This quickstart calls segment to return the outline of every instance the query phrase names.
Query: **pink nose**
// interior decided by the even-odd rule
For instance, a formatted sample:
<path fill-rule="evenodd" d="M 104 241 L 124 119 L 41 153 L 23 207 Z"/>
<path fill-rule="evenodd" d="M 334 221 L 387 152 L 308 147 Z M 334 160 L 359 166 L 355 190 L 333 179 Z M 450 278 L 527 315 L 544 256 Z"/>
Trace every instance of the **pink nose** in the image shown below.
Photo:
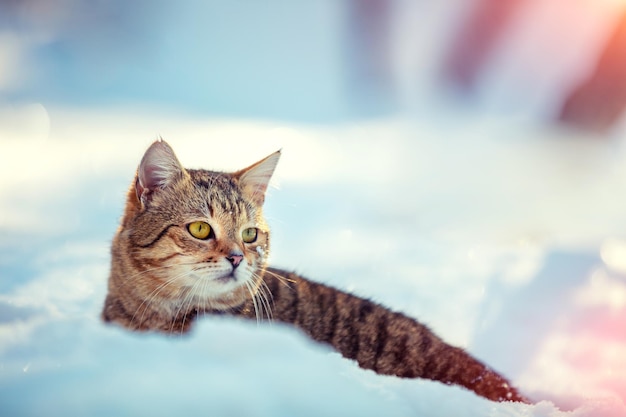
<path fill-rule="evenodd" d="M 243 259 L 243 256 L 241 255 L 231 254 L 226 258 L 235 268 L 240 264 Z"/>

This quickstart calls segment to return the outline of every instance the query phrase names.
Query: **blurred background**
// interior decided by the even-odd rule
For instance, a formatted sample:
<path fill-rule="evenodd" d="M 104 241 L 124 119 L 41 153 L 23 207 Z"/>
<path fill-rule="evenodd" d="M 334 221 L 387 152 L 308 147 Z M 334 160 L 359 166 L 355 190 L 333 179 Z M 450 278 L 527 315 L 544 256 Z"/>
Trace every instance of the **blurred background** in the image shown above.
<path fill-rule="evenodd" d="M 184 166 L 237 170 L 282 147 L 283 154 L 265 210 L 273 230 L 273 263 L 363 295 L 419 318 L 452 343 L 465 347 L 541 399 L 551 399 L 563 410 L 577 408 L 590 398 L 617 398 L 623 411 L 626 393 L 626 0 L 296 0 L 246 1 L 0 0 L 0 354 L 21 345 L 21 356 L 5 353 L 0 372 L 20 362 L 38 342 L 31 337 L 43 323 L 78 316 L 97 322 L 108 276 L 108 247 L 122 211 L 123 196 L 145 148 L 160 135 L 173 146 Z"/>
<path fill-rule="evenodd" d="M 0 5 L 0 91 L 4 107 L 38 103 L 44 106 L 159 108 L 200 117 L 236 117 L 316 123 L 331 123 L 403 113 L 417 113 L 427 107 L 440 105 L 525 117 L 547 123 L 558 123 L 605 135 L 619 128 L 626 100 L 624 73 L 626 66 L 626 12 L 623 0 L 495 1 L 491 0 L 393 1 L 389 0 L 301 1 L 187 1 L 176 3 L 162 1 L 32 0 L 3 0 Z"/>

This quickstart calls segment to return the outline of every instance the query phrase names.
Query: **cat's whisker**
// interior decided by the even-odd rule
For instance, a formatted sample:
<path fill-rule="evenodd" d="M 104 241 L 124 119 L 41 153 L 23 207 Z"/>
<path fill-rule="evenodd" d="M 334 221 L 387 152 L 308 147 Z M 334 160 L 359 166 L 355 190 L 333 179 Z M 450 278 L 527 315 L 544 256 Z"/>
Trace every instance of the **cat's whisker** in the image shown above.
<path fill-rule="evenodd" d="M 142 306 L 146 306 L 143 311 L 139 321 L 140 327 L 143 322 L 144 317 L 147 310 L 147 305 L 150 305 L 160 292 L 175 281 L 183 277 L 189 273 L 185 272 L 171 277 L 157 287 L 146 297 L 135 311 L 131 319 L 131 323 L 133 322 L 137 313 L 141 308 Z"/>
<path fill-rule="evenodd" d="M 264 320 L 268 315 L 268 311 L 266 303 L 260 288 L 256 288 L 255 290 L 255 294 L 254 295 L 257 300 L 257 302 L 259 305 L 259 315 L 261 320 Z M 251 286 L 252 288 L 252 283 Z"/>
<path fill-rule="evenodd" d="M 265 282 L 261 280 L 261 284 L 259 287 L 259 292 L 260 296 L 264 299 L 265 304 L 267 313 L 267 318 L 270 323 L 272 323 L 273 319 L 272 307 L 274 303 L 273 295 Z"/>
<path fill-rule="evenodd" d="M 264 301 L 259 292 L 259 289 L 254 286 L 252 282 L 251 281 L 250 286 L 250 287 L 254 293 L 254 296 L 256 300 L 259 307 L 258 316 L 258 320 L 256 321 L 263 321 L 265 318 L 264 310 L 265 312 L 265 306 Z"/>
<path fill-rule="evenodd" d="M 214 306 L 213 306 L 210 298 L 206 297 L 204 299 L 204 314 L 206 315 L 210 313 L 210 312 L 214 310 Z M 209 283 L 208 280 L 205 284 L 208 288 L 209 284 Z M 205 290 L 204 289 L 206 295 L 207 292 L 205 288 Z"/>
<path fill-rule="evenodd" d="M 202 284 L 204 280 L 196 280 L 188 291 L 183 299 L 177 312 L 172 321 L 172 326 L 173 326 L 177 318 L 181 312 L 183 313 L 182 322 L 180 332 L 181 337 L 184 332 L 184 328 L 188 313 L 190 312 L 192 303 L 197 292 L 197 288 Z M 188 306 L 185 309 L 185 304 Z M 172 331 L 171 327 L 170 334 Z"/>
<path fill-rule="evenodd" d="M 245 285 L 251 297 L 253 303 L 255 314 L 256 319 L 257 321 L 257 325 L 260 324 L 259 308 L 255 294 L 253 290 L 249 281 L 245 281 Z"/>
<path fill-rule="evenodd" d="M 257 273 L 253 273 L 253 279 L 257 281 L 255 294 L 254 296 L 258 298 L 261 304 L 262 309 L 265 310 L 267 320 L 271 323 L 273 319 L 272 311 L 273 299 L 273 295 L 267 285 L 263 280 Z"/>
<path fill-rule="evenodd" d="M 203 317 L 206 316 L 206 312 L 208 307 L 208 298 L 205 296 L 201 298 L 201 300 L 202 304 L 198 306 L 198 310 L 197 314 L 200 315 L 201 312 Z M 207 294 L 207 292 L 208 280 L 202 280 L 201 291 L 202 294 Z"/>
<path fill-rule="evenodd" d="M 193 291 L 197 283 L 194 283 L 190 289 L 186 293 L 184 297 L 181 301 L 178 309 L 176 313 L 173 317 L 171 323 L 170 330 L 170 334 L 173 334 L 175 329 L 174 327 L 181 313 L 183 314 L 180 329 L 180 335 L 182 335 L 187 314 L 187 309 L 185 309 L 185 303 L 193 297 Z"/>
<path fill-rule="evenodd" d="M 281 275 L 271 271 L 272 270 L 266 269 L 263 274 L 266 274 L 277 279 L 281 284 L 289 288 L 291 288 L 291 284 L 295 283 L 295 281 L 294 280 Z"/>

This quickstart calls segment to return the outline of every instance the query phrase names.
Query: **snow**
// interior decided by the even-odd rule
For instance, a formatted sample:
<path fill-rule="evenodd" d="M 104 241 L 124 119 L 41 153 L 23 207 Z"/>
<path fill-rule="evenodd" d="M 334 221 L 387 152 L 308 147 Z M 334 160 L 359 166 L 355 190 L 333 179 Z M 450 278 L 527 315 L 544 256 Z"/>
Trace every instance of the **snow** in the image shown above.
<path fill-rule="evenodd" d="M 243 120 L 207 120 L 106 110 L 51 107 L 36 110 L 44 125 L 19 131 L 0 127 L 0 411 L 9 416 L 48 415 L 170 415 L 191 414 L 271 416 L 309 415 L 614 417 L 626 415 L 626 215 L 626 152 L 621 139 L 603 141 L 513 120 L 428 115 L 322 127 Z M 124 195 L 145 148 L 159 135 L 172 145 L 184 166 L 229 169 L 244 167 L 282 147 L 283 154 L 265 204 L 273 236 L 271 263 L 382 303 L 426 323 L 448 342 L 461 346 L 511 379 L 536 404 L 492 403 L 462 389 L 433 382 L 376 375 L 285 326 L 221 317 L 202 318 L 191 335 L 135 334 L 101 323 L 98 316 L 106 291 L 109 258 L 108 246 L 122 212 Z"/>

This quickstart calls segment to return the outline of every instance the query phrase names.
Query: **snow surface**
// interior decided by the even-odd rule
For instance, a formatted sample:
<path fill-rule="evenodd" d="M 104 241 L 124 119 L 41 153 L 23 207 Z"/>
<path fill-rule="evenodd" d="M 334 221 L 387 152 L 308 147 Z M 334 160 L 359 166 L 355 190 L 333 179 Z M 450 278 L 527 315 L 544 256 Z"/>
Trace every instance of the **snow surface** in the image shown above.
<path fill-rule="evenodd" d="M 139 415 L 300 416 L 495 416 L 606 417 L 626 415 L 626 163 L 626 152 L 621 139 L 599 140 L 511 121 L 441 114 L 321 128 L 245 121 L 207 121 L 116 111 L 34 107 L 10 110 L 27 121 L 28 130 L 0 125 L 0 414 L 6 416 Z M 419 319 L 449 342 L 461 346 L 510 378 L 535 404 L 493 403 L 460 388 L 422 380 L 405 380 L 369 372 L 288 327 L 214 317 L 203 318 L 190 336 L 135 334 L 100 323 L 98 316 L 106 290 L 109 243 L 121 214 L 123 198 L 144 149 L 159 135 L 170 142 L 184 166 L 223 169 L 240 169 L 282 147 L 283 155 L 265 209 L 273 232 L 272 263 L 382 303 Z"/>

